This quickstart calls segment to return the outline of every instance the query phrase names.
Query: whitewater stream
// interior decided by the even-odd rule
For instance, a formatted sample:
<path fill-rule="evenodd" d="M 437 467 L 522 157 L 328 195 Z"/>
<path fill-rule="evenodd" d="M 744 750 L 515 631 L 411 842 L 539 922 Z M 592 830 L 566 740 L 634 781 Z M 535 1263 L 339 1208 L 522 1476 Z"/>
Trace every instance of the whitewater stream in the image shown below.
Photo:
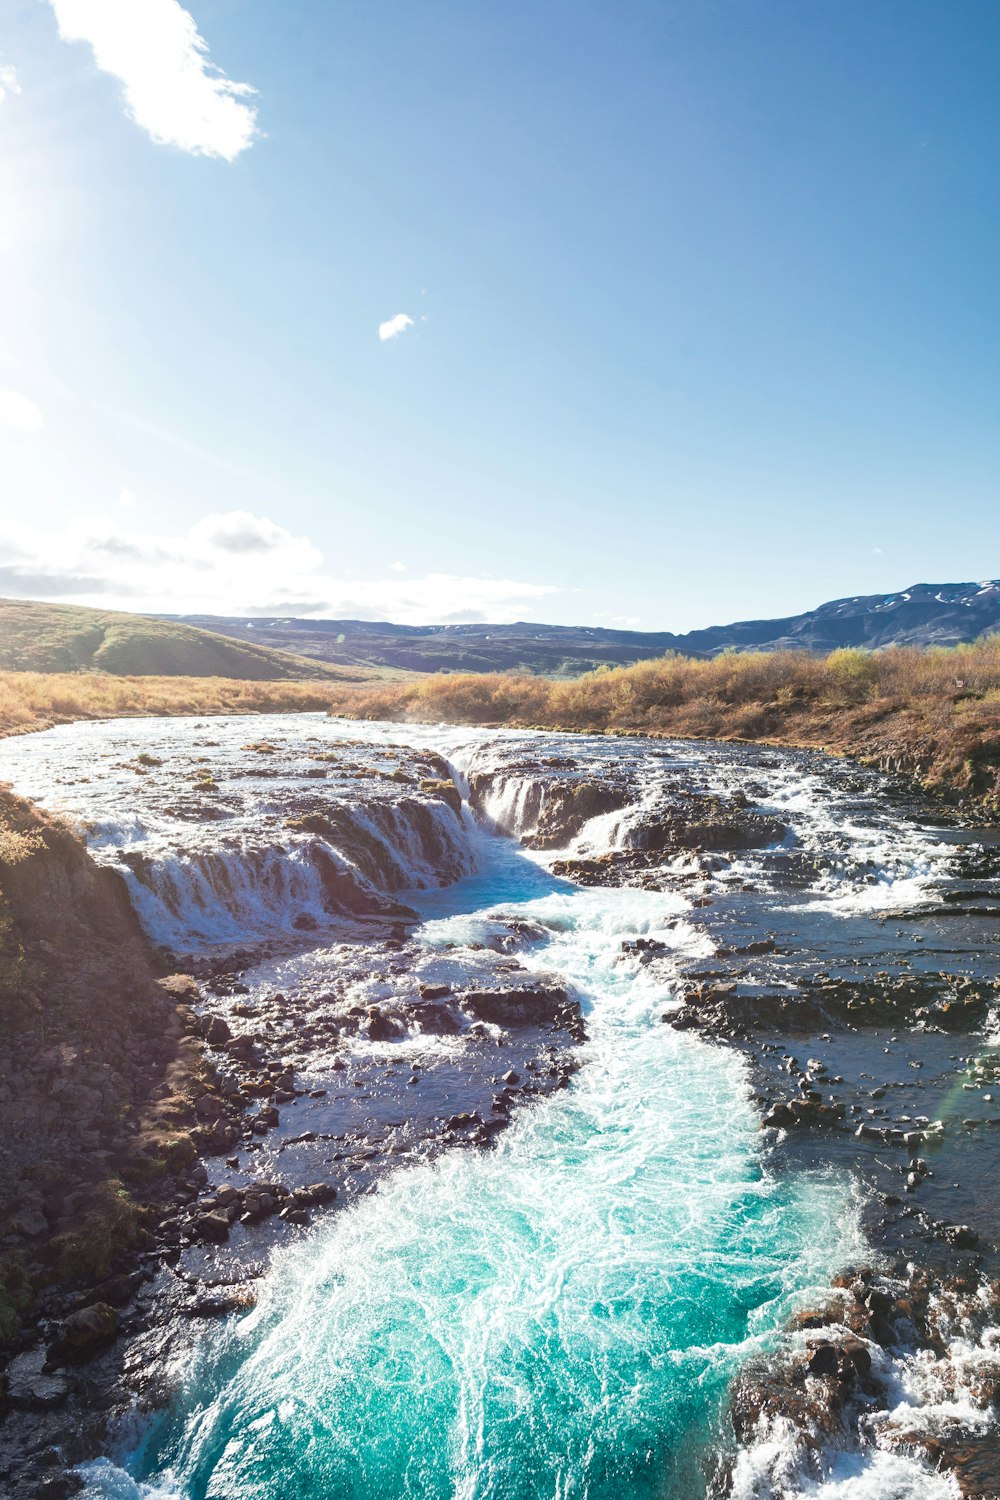
<path fill-rule="evenodd" d="M 532 935 L 517 954 L 519 973 L 557 975 L 581 1009 L 587 1033 L 569 1086 L 520 1105 L 492 1148 L 418 1153 L 275 1251 L 252 1310 L 211 1329 L 175 1371 L 172 1403 L 123 1435 L 120 1452 L 87 1468 L 87 1495 L 130 1500 L 306 1500 L 692 1500 L 707 1493 L 720 1457 L 735 1457 L 724 1409 L 731 1380 L 843 1266 L 870 1260 L 858 1181 L 846 1165 L 818 1161 L 783 1170 L 764 1143 L 749 1065 L 741 1053 L 663 1024 L 678 1007 L 684 976 L 711 969 L 718 952 L 766 935 L 808 972 L 843 961 L 882 966 L 894 941 L 887 915 L 937 904 L 955 850 L 935 829 L 903 822 L 848 768 L 793 754 L 412 726 L 356 725 L 303 714 L 262 720 L 160 720 L 77 725 L 5 743 L 2 774 L 21 790 L 79 822 L 96 857 L 120 870 L 152 939 L 179 954 L 198 956 L 267 940 L 267 951 L 244 967 L 247 996 L 279 986 L 291 1010 L 322 989 L 350 946 L 377 953 L 378 936 L 346 928 L 381 914 L 332 911 L 312 829 L 291 826 L 289 797 L 354 811 L 387 853 L 380 868 L 361 871 L 349 853 L 333 851 L 358 888 L 408 907 L 420 978 L 448 981 L 486 956 L 499 920 L 518 919 Z M 557 863 L 630 847 L 664 790 L 683 783 L 732 798 L 783 825 L 771 841 L 723 857 L 695 849 L 665 856 L 658 881 L 581 886 Z M 790 1475 L 775 1489 L 775 1463 L 737 1454 L 731 1493 L 743 1498 L 781 1493 L 850 1500 L 944 1500 L 959 1491 L 917 1454 L 874 1444 L 862 1455 L 830 1446 L 819 1478 Z M 603 777 L 611 760 L 629 783 L 622 805 L 586 818 L 562 846 L 530 849 L 519 841 L 544 824 L 546 776 Z M 362 1049 L 373 1066 L 403 1056 L 455 1071 L 494 1041 L 472 1032 L 435 1038 L 410 1030 Z M 426 827 L 396 805 L 411 756 L 442 755 L 464 798 L 460 813 L 436 801 Z M 351 994 L 390 1000 L 401 984 L 382 980 L 372 957 Z M 942 963 L 912 923 L 900 930 L 908 962 Z M 899 1405 L 918 1402 L 918 1375 L 899 1364 Z M 791 987 L 796 976 L 775 957 L 770 983 Z M 966 962 L 980 938 L 947 936 Z M 334 1076 L 314 1055 L 309 1082 Z M 330 1100 L 302 1100 L 301 1109 L 332 1109 Z"/>

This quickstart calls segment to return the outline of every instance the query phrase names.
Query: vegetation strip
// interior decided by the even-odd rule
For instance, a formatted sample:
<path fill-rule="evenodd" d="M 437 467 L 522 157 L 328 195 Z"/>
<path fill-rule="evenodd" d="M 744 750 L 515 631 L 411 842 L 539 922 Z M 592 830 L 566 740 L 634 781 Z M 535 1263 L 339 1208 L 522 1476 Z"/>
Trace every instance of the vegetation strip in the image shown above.
<path fill-rule="evenodd" d="M 851 755 L 880 770 L 911 775 L 928 793 L 976 804 L 983 817 L 1000 813 L 1000 634 L 973 644 L 937 649 L 893 648 L 878 653 L 846 648 L 823 657 L 797 651 L 728 653 L 706 662 L 673 655 L 623 668 L 603 669 L 566 682 L 519 674 L 437 674 L 404 682 L 332 690 L 332 709 L 341 716 L 373 720 L 408 720 L 598 733 L 759 741 Z"/>

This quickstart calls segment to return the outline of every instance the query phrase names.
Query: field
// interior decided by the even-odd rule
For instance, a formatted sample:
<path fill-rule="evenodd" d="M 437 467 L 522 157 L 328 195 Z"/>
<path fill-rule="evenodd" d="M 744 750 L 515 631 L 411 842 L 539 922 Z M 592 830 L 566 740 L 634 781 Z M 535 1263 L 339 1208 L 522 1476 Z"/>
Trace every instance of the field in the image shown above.
<path fill-rule="evenodd" d="M 328 709 L 330 702 L 330 681 L 248 681 L 206 677 L 119 677 L 95 674 L 0 672 L 0 736 L 21 733 L 75 720 L 146 715 L 180 716 L 185 715 L 273 713 Z"/>

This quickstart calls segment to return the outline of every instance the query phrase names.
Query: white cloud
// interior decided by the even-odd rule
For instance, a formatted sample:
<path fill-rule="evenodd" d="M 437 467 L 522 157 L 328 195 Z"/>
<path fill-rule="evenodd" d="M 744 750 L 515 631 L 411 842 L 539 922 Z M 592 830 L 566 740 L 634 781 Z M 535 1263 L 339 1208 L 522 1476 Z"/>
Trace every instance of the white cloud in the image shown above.
<path fill-rule="evenodd" d="M 881 556 L 883 551 L 882 547 L 873 547 L 872 551 L 873 555 L 877 556 Z"/>
<path fill-rule="evenodd" d="M 234 555 L 265 554 L 286 551 L 292 543 L 299 551 L 297 562 L 300 567 L 318 566 L 322 559 L 321 554 L 304 539 L 296 539 L 284 528 L 265 517 L 258 517 L 242 510 L 222 514 L 214 513 L 207 516 L 190 530 L 189 536 L 196 544 Z"/>
<path fill-rule="evenodd" d="M 130 509 L 134 508 L 136 501 L 136 496 L 132 490 L 124 486 L 119 489 L 118 504 L 125 509 Z"/>
<path fill-rule="evenodd" d="M 378 337 L 382 342 L 396 338 L 414 324 L 414 319 L 404 313 L 399 313 L 378 325 Z"/>
<path fill-rule="evenodd" d="M 0 421 L 24 433 L 34 433 L 40 430 L 43 425 L 42 412 L 34 402 L 19 392 L 8 389 L 0 390 Z"/>
<path fill-rule="evenodd" d="M 399 573 L 406 572 L 406 564 L 400 561 L 395 561 L 389 564 L 390 570 Z"/>
<path fill-rule="evenodd" d="M 9 65 L 0 65 L 0 103 L 6 97 L 7 93 L 20 94 L 21 90 L 15 69 Z"/>
<path fill-rule="evenodd" d="M 185 151 L 231 161 L 257 137 L 257 110 L 248 100 L 255 92 L 249 84 L 231 82 L 212 63 L 192 15 L 176 0 L 50 0 L 63 40 L 88 42 L 98 68 L 121 81 L 128 113 L 157 143 L 176 145 Z"/>
<path fill-rule="evenodd" d="M 182 534 L 152 534 L 134 526 L 129 516 L 92 515 L 47 532 L 9 528 L 0 537 L 0 594 L 77 602 L 155 613 L 261 615 L 301 615 L 334 618 L 388 619 L 405 624 L 438 623 L 448 619 L 478 619 L 502 622 L 534 617 L 539 601 L 559 592 L 553 586 L 509 579 L 436 573 L 421 577 L 343 578 L 329 573 L 321 552 L 307 537 L 297 536 L 268 517 L 237 511 L 207 515 Z"/>

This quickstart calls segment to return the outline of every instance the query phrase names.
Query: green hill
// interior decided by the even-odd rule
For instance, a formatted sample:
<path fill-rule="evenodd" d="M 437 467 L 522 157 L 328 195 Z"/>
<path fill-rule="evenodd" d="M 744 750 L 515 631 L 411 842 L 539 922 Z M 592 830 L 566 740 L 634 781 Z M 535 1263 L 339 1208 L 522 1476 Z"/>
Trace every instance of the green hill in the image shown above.
<path fill-rule="evenodd" d="M 43 673 L 92 672 L 123 676 L 170 676 L 219 677 L 250 681 L 270 681 L 303 679 L 364 680 L 386 674 L 377 668 L 346 668 L 226 637 L 186 624 L 76 606 L 0 599 L 0 670 Z"/>

